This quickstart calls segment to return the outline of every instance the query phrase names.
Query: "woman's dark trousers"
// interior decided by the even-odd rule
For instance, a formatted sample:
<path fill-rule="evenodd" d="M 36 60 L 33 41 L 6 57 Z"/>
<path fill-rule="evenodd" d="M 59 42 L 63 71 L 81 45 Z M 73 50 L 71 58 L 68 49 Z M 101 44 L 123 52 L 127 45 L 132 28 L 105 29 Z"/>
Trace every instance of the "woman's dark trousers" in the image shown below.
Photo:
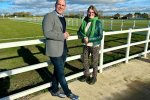
<path fill-rule="evenodd" d="M 89 67 L 89 56 L 91 52 L 91 61 L 93 69 L 92 77 L 96 77 L 97 76 L 98 68 L 98 61 L 99 49 L 99 45 L 98 47 L 92 46 L 88 46 L 84 45 L 83 48 L 83 65 L 85 73 L 83 74 L 86 76 L 90 76 Z"/>

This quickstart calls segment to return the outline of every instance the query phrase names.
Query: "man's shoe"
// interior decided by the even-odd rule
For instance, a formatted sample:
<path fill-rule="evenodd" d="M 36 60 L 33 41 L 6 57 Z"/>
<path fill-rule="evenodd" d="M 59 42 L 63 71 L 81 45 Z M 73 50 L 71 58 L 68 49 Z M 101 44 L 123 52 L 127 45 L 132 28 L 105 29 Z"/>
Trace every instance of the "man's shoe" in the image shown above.
<path fill-rule="evenodd" d="M 59 91 L 55 93 L 51 92 L 52 96 L 57 96 L 61 98 L 65 98 L 67 96 Z"/>
<path fill-rule="evenodd" d="M 88 80 L 88 83 L 91 85 L 96 84 L 94 83 L 98 80 L 97 79 L 96 77 L 92 77 L 89 82 Z"/>
<path fill-rule="evenodd" d="M 66 96 L 72 100 L 79 100 L 81 98 L 79 96 L 72 93 L 68 96 Z"/>
<path fill-rule="evenodd" d="M 83 82 L 84 82 L 90 79 L 90 76 L 85 76 L 85 75 L 81 77 L 80 81 Z"/>

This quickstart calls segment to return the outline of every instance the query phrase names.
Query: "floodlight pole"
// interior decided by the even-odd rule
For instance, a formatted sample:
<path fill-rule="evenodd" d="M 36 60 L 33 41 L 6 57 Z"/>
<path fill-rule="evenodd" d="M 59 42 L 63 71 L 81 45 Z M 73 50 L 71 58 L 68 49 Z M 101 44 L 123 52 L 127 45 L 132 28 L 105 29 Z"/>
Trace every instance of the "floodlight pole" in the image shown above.
<path fill-rule="evenodd" d="M 4 18 L 3 11 L 2 4 L 2 0 L 0 2 L 1 2 L 1 6 L 2 12 L 3 20 Z"/>
<path fill-rule="evenodd" d="M 0 0 L 1 6 L 1 10 L 2 8 L 2 4 Z M 3 11 L 2 12 L 3 14 Z M 2 17 L 2 14 L 1 15 Z"/>
<path fill-rule="evenodd" d="M 1 6 L 3 19 L 4 19 L 4 11 L 2 7 L 2 0 L 0 2 L 1 2 Z"/>

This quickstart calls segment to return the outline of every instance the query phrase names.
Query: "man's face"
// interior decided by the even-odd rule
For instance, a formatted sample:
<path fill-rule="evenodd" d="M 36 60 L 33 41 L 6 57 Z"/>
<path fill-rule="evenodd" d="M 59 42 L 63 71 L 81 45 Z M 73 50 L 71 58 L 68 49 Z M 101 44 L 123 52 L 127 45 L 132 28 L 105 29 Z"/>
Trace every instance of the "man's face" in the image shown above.
<path fill-rule="evenodd" d="M 55 2 L 55 8 L 58 14 L 59 13 L 61 15 L 62 15 L 66 8 L 66 2 L 63 0 L 58 0 L 56 4 Z"/>

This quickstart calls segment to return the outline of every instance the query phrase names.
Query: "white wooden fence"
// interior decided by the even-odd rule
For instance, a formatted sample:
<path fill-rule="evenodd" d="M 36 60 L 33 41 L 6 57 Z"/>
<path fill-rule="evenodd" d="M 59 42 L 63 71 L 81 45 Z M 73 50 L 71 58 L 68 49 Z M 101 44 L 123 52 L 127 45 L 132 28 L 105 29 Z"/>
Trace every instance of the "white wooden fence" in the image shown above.
<path fill-rule="evenodd" d="M 123 28 L 124 27 L 131 28 L 135 29 L 133 28 L 145 28 L 150 27 L 150 21 L 137 21 L 133 20 L 135 21 L 125 20 L 108 20 L 104 19 L 106 20 L 99 19 L 103 24 L 104 27 L 107 26 L 111 27 L 109 28 L 104 28 L 104 30 L 118 31 L 112 27 L 120 27 L 119 31 L 120 29 L 122 32 Z M 83 19 L 78 19 L 66 18 L 66 20 L 67 26 L 80 27 L 81 23 L 82 25 Z M 10 19 L 24 21 L 32 22 L 41 23 L 43 19 L 44 18 L 8 18 Z M 139 23 L 143 23 L 147 24 L 147 27 L 142 27 L 142 25 L 140 25 L 141 27 L 135 25 L 137 24 L 141 24 Z M 124 23 L 130 23 L 133 25 L 129 26 L 125 26 Z M 120 23 L 120 26 L 119 24 L 117 25 L 114 24 L 116 23 Z"/>
<path fill-rule="evenodd" d="M 99 19 L 103 24 L 103 26 L 110 26 L 110 29 L 106 28 L 103 30 L 112 30 L 113 31 L 117 29 L 113 29 L 113 26 L 118 27 L 120 27 L 120 30 L 123 30 L 123 27 L 134 28 L 132 29 L 137 28 L 145 28 L 150 27 L 150 21 L 137 21 L 133 20 L 135 21 L 125 20 L 108 20 L 104 19 L 106 20 Z M 69 26 L 80 27 L 80 26 L 83 21 L 83 19 L 73 19 L 67 18 L 69 19 L 66 19 L 68 27 Z M 137 24 L 141 24 L 139 23 L 143 23 L 147 24 L 147 27 L 142 27 L 142 24 L 141 27 L 135 25 Z M 130 23 L 133 25 L 129 26 L 125 26 L 124 23 Z M 119 24 L 117 25 L 113 24 L 115 23 L 120 23 L 120 26 Z"/>
<path fill-rule="evenodd" d="M 150 52 L 150 50 L 148 50 L 148 43 L 150 42 L 149 38 L 150 32 L 150 28 L 145 28 L 141 29 L 131 29 L 122 31 L 104 32 L 103 33 L 103 39 L 101 41 L 101 45 L 99 53 L 100 53 L 100 59 L 98 68 L 102 74 L 103 70 L 103 68 L 108 67 L 111 65 L 112 65 L 125 61 L 127 64 L 128 62 L 128 60 L 139 56 L 144 55 L 146 58 L 146 54 Z M 127 42 L 127 44 L 115 47 L 104 49 L 104 42 L 105 36 L 109 35 L 120 34 L 125 34 L 123 33 L 128 33 Z M 47 61 L 49 62 L 45 62 L 33 65 L 27 66 L 24 67 L 11 70 L 0 72 L 0 78 L 4 77 L 21 73 L 37 69 L 41 68 L 46 67 L 51 64 L 52 64 L 51 61 Z M 125 58 L 120 59 L 106 64 L 103 64 L 103 55 L 106 51 L 107 52 L 115 50 L 120 49 L 122 48 L 126 48 L 126 53 Z M 1 100 L 13 100 L 27 95 L 44 89 L 51 87 L 51 82 L 44 84 L 27 90 L 11 95 L 0 99 Z M 22 41 L 16 42 L 4 43 L 0 43 L 0 49 L 2 49 L 14 47 L 30 45 L 40 44 L 45 42 L 45 39 L 40 39 L 38 40 L 34 40 Z M 131 36 L 133 32 L 138 32 L 141 31 L 148 31 L 146 37 L 147 38 L 143 41 L 138 42 L 134 43 L 131 43 Z M 131 56 L 129 56 L 130 47 L 135 45 L 139 45 L 140 44 L 145 44 L 144 50 L 145 51 Z M 81 72 L 77 73 L 67 77 L 66 78 L 67 81 L 81 76 L 85 73 L 84 72 Z M 82 53 L 78 55 L 69 57 L 68 56 L 66 61 L 69 61 L 81 58 Z M 69 40 L 73 40 L 78 39 L 78 36 L 71 36 L 67 39 Z M 94 70 L 90 69 L 90 73 L 91 72 Z"/>

